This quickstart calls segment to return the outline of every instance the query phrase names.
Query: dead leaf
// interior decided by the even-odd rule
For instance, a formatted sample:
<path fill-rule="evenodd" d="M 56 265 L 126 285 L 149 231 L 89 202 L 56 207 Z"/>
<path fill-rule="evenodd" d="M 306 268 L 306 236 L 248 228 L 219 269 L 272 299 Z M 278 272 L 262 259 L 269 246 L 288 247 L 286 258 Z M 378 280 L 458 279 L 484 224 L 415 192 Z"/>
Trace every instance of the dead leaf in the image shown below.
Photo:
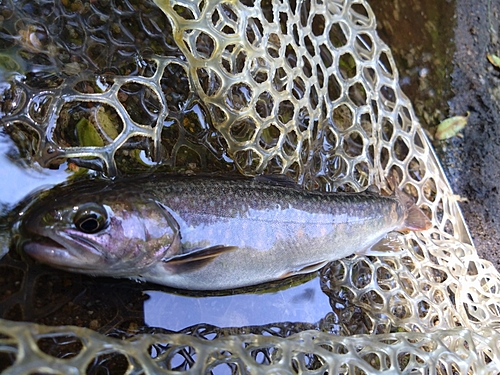
<path fill-rule="evenodd" d="M 444 140 L 450 138 L 454 136 L 461 130 L 466 126 L 470 113 L 468 110 L 466 116 L 456 116 L 449 118 L 445 120 L 439 124 L 435 133 L 434 138 L 438 140 Z"/>

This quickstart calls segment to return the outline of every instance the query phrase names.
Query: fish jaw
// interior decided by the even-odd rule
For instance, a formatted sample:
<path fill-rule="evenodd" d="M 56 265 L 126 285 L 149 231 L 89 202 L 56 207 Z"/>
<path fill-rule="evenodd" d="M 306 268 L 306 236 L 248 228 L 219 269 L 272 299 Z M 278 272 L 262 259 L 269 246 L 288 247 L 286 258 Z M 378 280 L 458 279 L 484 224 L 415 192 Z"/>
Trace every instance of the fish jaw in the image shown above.
<path fill-rule="evenodd" d="M 74 271 L 85 272 L 89 270 L 95 269 L 96 265 L 105 263 L 102 252 L 102 249 L 98 249 L 93 243 L 71 232 L 71 230 L 58 230 L 39 233 L 37 237 L 24 243 L 23 248 L 26 253 L 42 263 L 49 264 L 59 268 L 70 269 Z"/>

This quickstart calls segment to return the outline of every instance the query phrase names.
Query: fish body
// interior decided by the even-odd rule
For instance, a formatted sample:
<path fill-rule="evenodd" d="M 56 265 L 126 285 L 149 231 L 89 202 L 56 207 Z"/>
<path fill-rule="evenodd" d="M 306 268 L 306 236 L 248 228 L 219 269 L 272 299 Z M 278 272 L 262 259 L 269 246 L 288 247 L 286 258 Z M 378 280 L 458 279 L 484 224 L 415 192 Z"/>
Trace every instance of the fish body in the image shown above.
<path fill-rule="evenodd" d="M 22 246 L 27 253 L 42 262 L 67 270 L 99 276 L 128 277 L 181 289 L 198 290 L 222 290 L 254 285 L 320 269 L 329 262 L 363 251 L 379 241 L 390 231 L 408 228 L 427 229 L 430 223 L 422 212 L 397 197 L 384 197 L 376 194 L 324 193 L 306 191 L 297 187 L 259 181 L 255 179 L 232 180 L 204 177 L 163 177 L 105 182 L 98 181 L 53 188 L 28 207 L 24 213 L 21 226 L 26 238 Z"/>

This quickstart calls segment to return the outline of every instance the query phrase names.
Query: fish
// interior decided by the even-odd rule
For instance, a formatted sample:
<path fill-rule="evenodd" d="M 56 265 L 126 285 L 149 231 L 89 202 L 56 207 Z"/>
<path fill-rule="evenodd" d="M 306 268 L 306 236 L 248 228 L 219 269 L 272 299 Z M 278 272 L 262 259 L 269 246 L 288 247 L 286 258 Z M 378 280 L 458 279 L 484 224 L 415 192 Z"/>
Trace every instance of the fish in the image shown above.
<path fill-rule="evenodd" d="M 94 180 L 57 186 L 41 194 L 22 210 L 19 226 L 23 239 L 20 244 L 22 250 L 40 262 L 69 271 L 96 276 L 107 276 L 146 281 L 178 289 L 203 291 L 228 290 L 279 280 L 295 275 L 315 272 L 331 262 L 354 254 L 361 254 L 393 231 L 430 229 L 431 223 L 425 214 L 411 200 L 398 193 L 392 196 L 384 196 L 374 193 L 326 193 L 305 190 L 296 185 L 275 179 L 227 179 L 210 176 L 175 177 L 174 176 L 144 177 L 111 181 Z"/>

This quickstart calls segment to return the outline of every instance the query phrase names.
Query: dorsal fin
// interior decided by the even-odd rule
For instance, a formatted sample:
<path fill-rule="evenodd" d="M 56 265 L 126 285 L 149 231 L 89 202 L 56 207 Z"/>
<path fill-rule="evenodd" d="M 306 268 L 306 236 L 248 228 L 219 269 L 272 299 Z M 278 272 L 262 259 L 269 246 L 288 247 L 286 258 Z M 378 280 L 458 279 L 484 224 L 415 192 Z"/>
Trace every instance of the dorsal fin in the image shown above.
<path fill-rule="evenodd" d="M 365 191 L 369 193 L 374 194 L 380 195 L 381 193 L 380 189 L 377 185 L 373 184 L 372 184 L 368 186 Z"/>
<path fill-rule="evenodd" d="M 282 174 L 266 174 L 268 175 L 264 175 L 256 176 L 254 179 L 255 181 L 260 182 L 271 185 L 277 186 L 288 187 L 297 189 L 301 190 L 302 189 L 294 180 L 287 176 Z"/>

